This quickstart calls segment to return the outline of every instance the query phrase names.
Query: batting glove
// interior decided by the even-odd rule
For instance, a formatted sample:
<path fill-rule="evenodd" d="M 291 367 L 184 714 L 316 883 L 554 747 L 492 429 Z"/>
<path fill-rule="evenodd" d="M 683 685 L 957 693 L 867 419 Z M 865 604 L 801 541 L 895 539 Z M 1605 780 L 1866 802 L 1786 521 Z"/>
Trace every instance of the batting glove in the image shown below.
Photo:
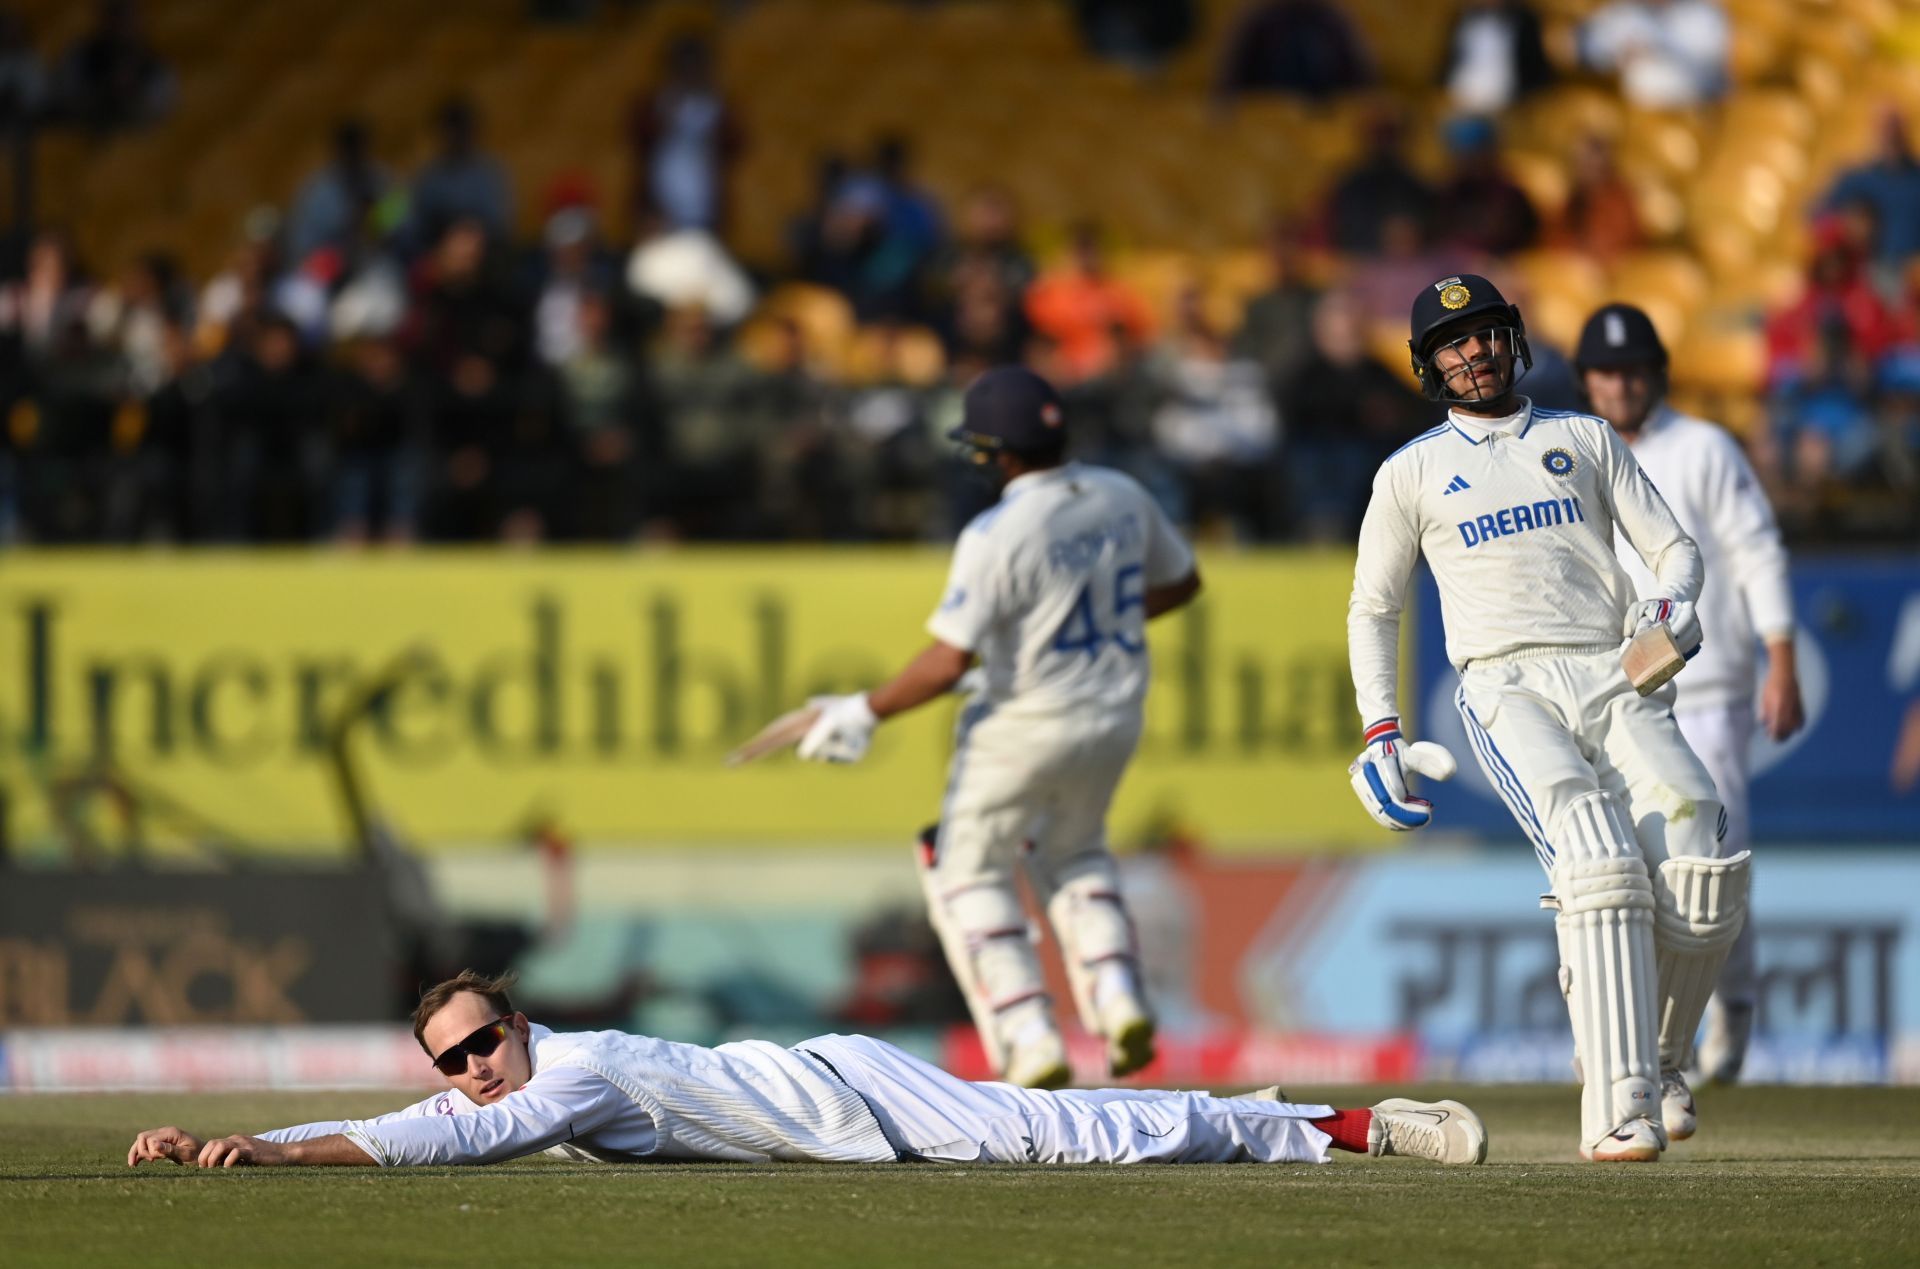
<path fill-rule="evenodd" d="M 808 703 L 820 709 L 819 717 L 797 746 L 797 756 L 804 760 L 838 763 L 852 763 L 861 760 L 869 749 L 873 732 L 879 721 L 868 703 L 867 695 L 863 692 L 848 695 L 812 698 Z"/>
<path fill-rule="evenodd" d="M 1702 642 L 1702 634 L 1693 603 L 1662 598 L 1643 601 L 1629 608 L 1623 626 L 1623 637 L 1629 639 L 1655 624 L 1665 624 L 1682 655 L 1690 660 L 1698 651 Z"/>
<path fill-rule="evenodd" d="M 1429 800 L 1409 796 L 1402 764 L 1403 739 L 1397 718 L 1391 717 L 1372 723 L 1366 730 L 1367 747 L 1349 767 L 1350 781 L 1363 806 L 1376 822 L 1393 831 L 1412 831 L 1425 827 L 1433 818 Z"/>

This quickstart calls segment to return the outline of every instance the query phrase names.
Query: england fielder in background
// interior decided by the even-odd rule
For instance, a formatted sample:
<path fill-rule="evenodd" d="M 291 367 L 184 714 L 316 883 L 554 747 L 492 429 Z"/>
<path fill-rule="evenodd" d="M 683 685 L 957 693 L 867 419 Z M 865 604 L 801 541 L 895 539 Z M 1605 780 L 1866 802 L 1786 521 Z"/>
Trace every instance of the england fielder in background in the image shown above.
<path fill-rule="evenodd" d="M 1575 362 L 1592 408 L 1622 436 L 1701 552 L 1707 576 L 1696 609 L 1704 639 L 1701 653 L 1679 678 L 1674 718 L 1711 775 L 1728 818 L 1722 853 L 1735 854 L 1750 845 L 1749 753 L 1756 719 L 1776 742 L 1794 733 L 1804 721 L 1793 643 L 1794 622 L 1786 554 L 1766 496 L 1737 442 L 1722 428 L 1676 412 L 1665 400 L 1669 356 L 1648 316 L 1635 306 L 1611 303 L 1590 316 L 1579 341 Z M 1697 1069 L 1715 1082 L 1736 1080 L 1748 1049 L 1755 1009 L 1754 930 L 1751 911 L 1728 957 L 1708 1012 Z M 1640 594 L 1658 594 L 1657 584 L 1622 540 L 1619 553 Z M 1681 1139 L 1692 1132 L 1691 1107 L 1678 1122 L 1669 1113 L 1668 1134 Z M 1756 706 L 1756 645 L 1766 648 L 1766 671 Z"/>
<path fill-rule="evenodd" d="M 1682 653 L 1701 642 L 1693 607 L 1703 581 L 1700 554 L 1619 436 L 1598 417 L 1535 408 L 1513 388 L 1531 360 L 1520 315 L 1484 277 L 1458 274 L 1421 289 L 1411 306 L 1411 362 L 1428 397 L 1451 406 L 1447 419 L 1388 458 L 1378 470 L 1361 532 L 1349 618 L 1350 661 L 1367 746 L 1351 768 L 1353 786 L 1368 812 L 1387 829 L 1416 830 L 1431 821 L 1431 806 L 1406 791 L 1398 702 L 1400 621 L 1414 564 L 1423 554 L 1438 581 L 1448 657 L 1461 675 L 1456 701 L 1480 765 L 1526 835 L 1550 881 L 1561 965 L 1582 1082 L 1580 1154 L 1595 1161 L 1655 1162 L 1667 1144 L 1662 1102 L 1691 1100 L 1679 1069 L 1744 910 L 1747 857 L 1718 858 L 1720 809 L 1711 779 L 1672 721 L 1670 685 L 1643 697 L 1621 666 L 1623 639 L 1663 624 Z M 1617 527 L 1657 579 L 1648 599 L 1639 601 L 1613 550 Z"/>
<path fill-rule="evenodd" d="M 822 716 L 798 746 L 801 758 L 845 762 L 864 756 L 876 722 L 944 695 L 978 658 L 983 684 L 962 710 L 941 819 L 920 854 L 931 919 L 996 1067 L 1008 1082 L 1036 1088 L 1065 1084 L 1071 1073 L 1016 885 L 1015 869 L 1023 868 L 1058 940 L 1079 1015 L 1087 1029 L 1106 1037 L 1111 1074 L 1128 1075 L 1152 1061 L 1155 1033 L 1105 828 L 1109 802 L 1139 739 L 1149 675 L 1144 623 L 1189 602 L 1201 588 L 1192 552 L 1146 492 L 1123 473 L 1065 461 L 1066 429 L 1059 397 L 1043 379 L 1021 367 L 1002 367 L 984 373 L 965 394 L 963 422 L 951 435 L 1003 489 L 999 501 L 968 524 L 957 545 L 945 594 L 927 625 L 934 641 L 892 681 L 874 691 L 821 700 Z"/>

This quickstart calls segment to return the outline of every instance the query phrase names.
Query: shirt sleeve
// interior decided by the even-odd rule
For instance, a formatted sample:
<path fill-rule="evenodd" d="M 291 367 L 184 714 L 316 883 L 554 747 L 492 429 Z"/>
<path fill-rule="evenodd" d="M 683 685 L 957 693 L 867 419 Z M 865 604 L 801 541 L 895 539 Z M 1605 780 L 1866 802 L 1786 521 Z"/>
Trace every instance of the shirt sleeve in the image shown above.
<path fill-rule="evenodd" d="M 1705 573 L 1697 545 L 1684 531 L 1665 500 L 1625 443 L 1608 425 L 1597 424 L 1602 434 L 1604 480 L 1602 488 L 1611 506 L 1616 524 L 1656 579 L 1656 592 L 1643 598 L 1665 598 L 1689 603 L 1698 600 Z"/>
<path fill-rule="evenodd" d="M 1181 581 L 1193 572 L 1195 561 L 1193 551 L 1156 502 L 1149 497 L 1145 499 L 1148 510 L 1148 519 L 1145 564 L 1145 582 L 1150 587 L 1166 585 Z"/>
<path fill-rule="evenodd" d="M 604 1077 L 580 1067 L 561 1066 L 536 1073 L 526 1085 L 498 1101 L 463 1113 L 405 1114 L 345 1123 L 340 1131 L 383 1167 L 486 1164 L 534 1154 L 605 1127 L 621 1114 L 643 1114 L 635 1103 Z"/>
<path fill-rule="evenodd" d="M 990 565 L 991 548 L 986 533 L 970 527 L 959 538 L 951 564 L 948 581 L 939 606 L 927 622 L 927 630 L 941 642 L 967 652 L 976 652 L 1000 614 L 996 579 Z"/>
<path fill-rule="evenodd" d="M 1362 523 L 1348 618 L 1350 668 L 1363 725 L 1397 715 L 1398 658 L 1401 619 L 1408 584 L 1419 553 L 1419 525 L 1402 500 L 1391 466 L 1383 466 L 1375 477 L 1373 491 Z"/>
<path fill-rule="evenodd" d="M 433 1115 L 449 1115 L 458 1113 L 458 1105 L 473 1106 L 460 1093 L 444 1091 L 397 1111 L 363 1121 L 318 1121 L 260 1133 L 260 1139 L 280 1143 L 300 1142 L 331 1135 L 344 1134 L 353 1122 L 377 1124 Z"/>
<path fill-rule="evenodd" d="M 1745 600 L 1755 631 L 1764 641 L 1790 637 L 1794 623 L 1787 554 L 1771 506 L 1743 451 L 1731 436 L 1716 431 L 1706 457 L 1706 499 L 1716 541 L 1721 544 L 1731 584 L 1737 585 Z"/>

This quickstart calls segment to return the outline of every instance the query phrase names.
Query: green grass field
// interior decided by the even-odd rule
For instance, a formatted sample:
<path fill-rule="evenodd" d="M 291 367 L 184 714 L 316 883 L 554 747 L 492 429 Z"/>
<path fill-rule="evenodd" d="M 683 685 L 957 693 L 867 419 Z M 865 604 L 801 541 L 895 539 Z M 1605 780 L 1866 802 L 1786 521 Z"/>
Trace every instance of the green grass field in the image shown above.
<path fill-rule="evenodd" d="M 491 1265 L 610 1263 L 661 1265 L 1438 1265 L 1851 1265 L 1920 1263 L 1920 1089 L 1729 1089 L 1701 1094 L 1702 1133 L 1654 1166 L 1595 1167 L 1572 1162 L 1573 1089 L 1500 1086 L 1460 1094 L 1487 1119 L 1492 1143 L 1488 1166 L 1456 1169 L 1338 1154 L 1334 1165 L 1099 1168 L 778 1165 L 584 1166 L 538 1160 L 483 1169 L 198 1172 L 162 1164 L 127 1170 L 124 1153 L 136 1130 L 173 1122 L 204 1135 L 392 1109 L 402 1099 L 367 1095 L 0 1097 L 0 1264 L 134 1264 Z M 1364 1106 L 1378 1094 L 1352 1088 L 1292 1093 Z"/>

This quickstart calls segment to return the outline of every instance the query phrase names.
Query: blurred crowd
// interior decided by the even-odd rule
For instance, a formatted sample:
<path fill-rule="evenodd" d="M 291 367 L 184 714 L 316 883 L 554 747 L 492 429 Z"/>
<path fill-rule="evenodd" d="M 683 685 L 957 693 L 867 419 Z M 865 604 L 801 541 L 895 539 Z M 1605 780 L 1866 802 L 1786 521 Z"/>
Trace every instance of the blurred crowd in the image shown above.
<path fill-rule="evenodd" d="M 1583 140 L 1566 204 L 1545 214 L 1501 165 L 1501 115 L 1554 77 L 1537 15 L 1524 0 L 1473 0 L 1462 7 L 1435 71 L 1454 107 L 1437 181 L 1407 158 L 1403 120 L 1388 106 L 1371 115 L 1363 154 L 1307 214 L 1273 224 L 1260 293 L 1228 310 L 1195 280 L 1150 296 L 1116 268 L 1100 224 L 1075 224 L 1043 261 L 1012 191 L 984 185 L 949 206 L 916 181 L 910 140 L 875 136 L 865 152 L 822 156 L 811 204 L 795 210 L 780 268 L 749 270 L 728 249 L 735 160 L 750 143 L 700 37 L 681 38 L 630 108 L 631 187 L 609 192 L 570 176 L 543 190 L 514 190 L 471 104 L 449 99 L 432 118 L 433 156 L 411 173 L 388 170 L 365 121 L 339 120 L 328 159 L 282 209 L 256 208 L 219 273 L 192 279 L 161 252 L 95 277 L 56 226 L 35 234 L 0 296 L 0 541 L 93 542 L 896 540 L 947 536 L 989 497 L 942 442 L 965 386 L 986 365 L 1024 359 L 1066 392 L 1079 456 L 1132 471 L 1182 521 L 1213 537 L 1245 541 L 1350 540 L 1378 461 L 1437 417 L 1377 332 L 1403 322 L 1410 296 L 1433 279 L 1537 246 L 1574 245 L 1605 259 L 1648 240 L 1605 139 Z M 1843 175 L 1820 205 L 1804 295 L 1767 319 L 1769 422 L 1750 443 L 1786 512 L 1811 525 L 1835 480 L 1913 488 L 1920 445 L 1920 165 L 1891 115 L 1876 154 Z M 92 129 L 134 125 L 164 109 L 170 80 L 125 3 L 106 3 L 96 32 L 54 73 L 41 73 L 19 31 L 0 21 L 0 101 Z M 1579 28 L 1580 59 L 1631 98 L 1666 108 L 1707 101 L 1726 87 L 1727 19 L 1710 0 L 1616 0 Z M 1316 0 L 1250 3 L 1226 43 L 1215 91 L 1323 97 L 1367 88 L 1374 76 L 1364 40 L 1336 5 Z M 1148 67 L 1192 33 L 1191 4 L 1076 3 L 1090 51 Z M 1553 408 L 1579 404 L 1573 368 L 1539 338 L 1527 393 Z"/>

